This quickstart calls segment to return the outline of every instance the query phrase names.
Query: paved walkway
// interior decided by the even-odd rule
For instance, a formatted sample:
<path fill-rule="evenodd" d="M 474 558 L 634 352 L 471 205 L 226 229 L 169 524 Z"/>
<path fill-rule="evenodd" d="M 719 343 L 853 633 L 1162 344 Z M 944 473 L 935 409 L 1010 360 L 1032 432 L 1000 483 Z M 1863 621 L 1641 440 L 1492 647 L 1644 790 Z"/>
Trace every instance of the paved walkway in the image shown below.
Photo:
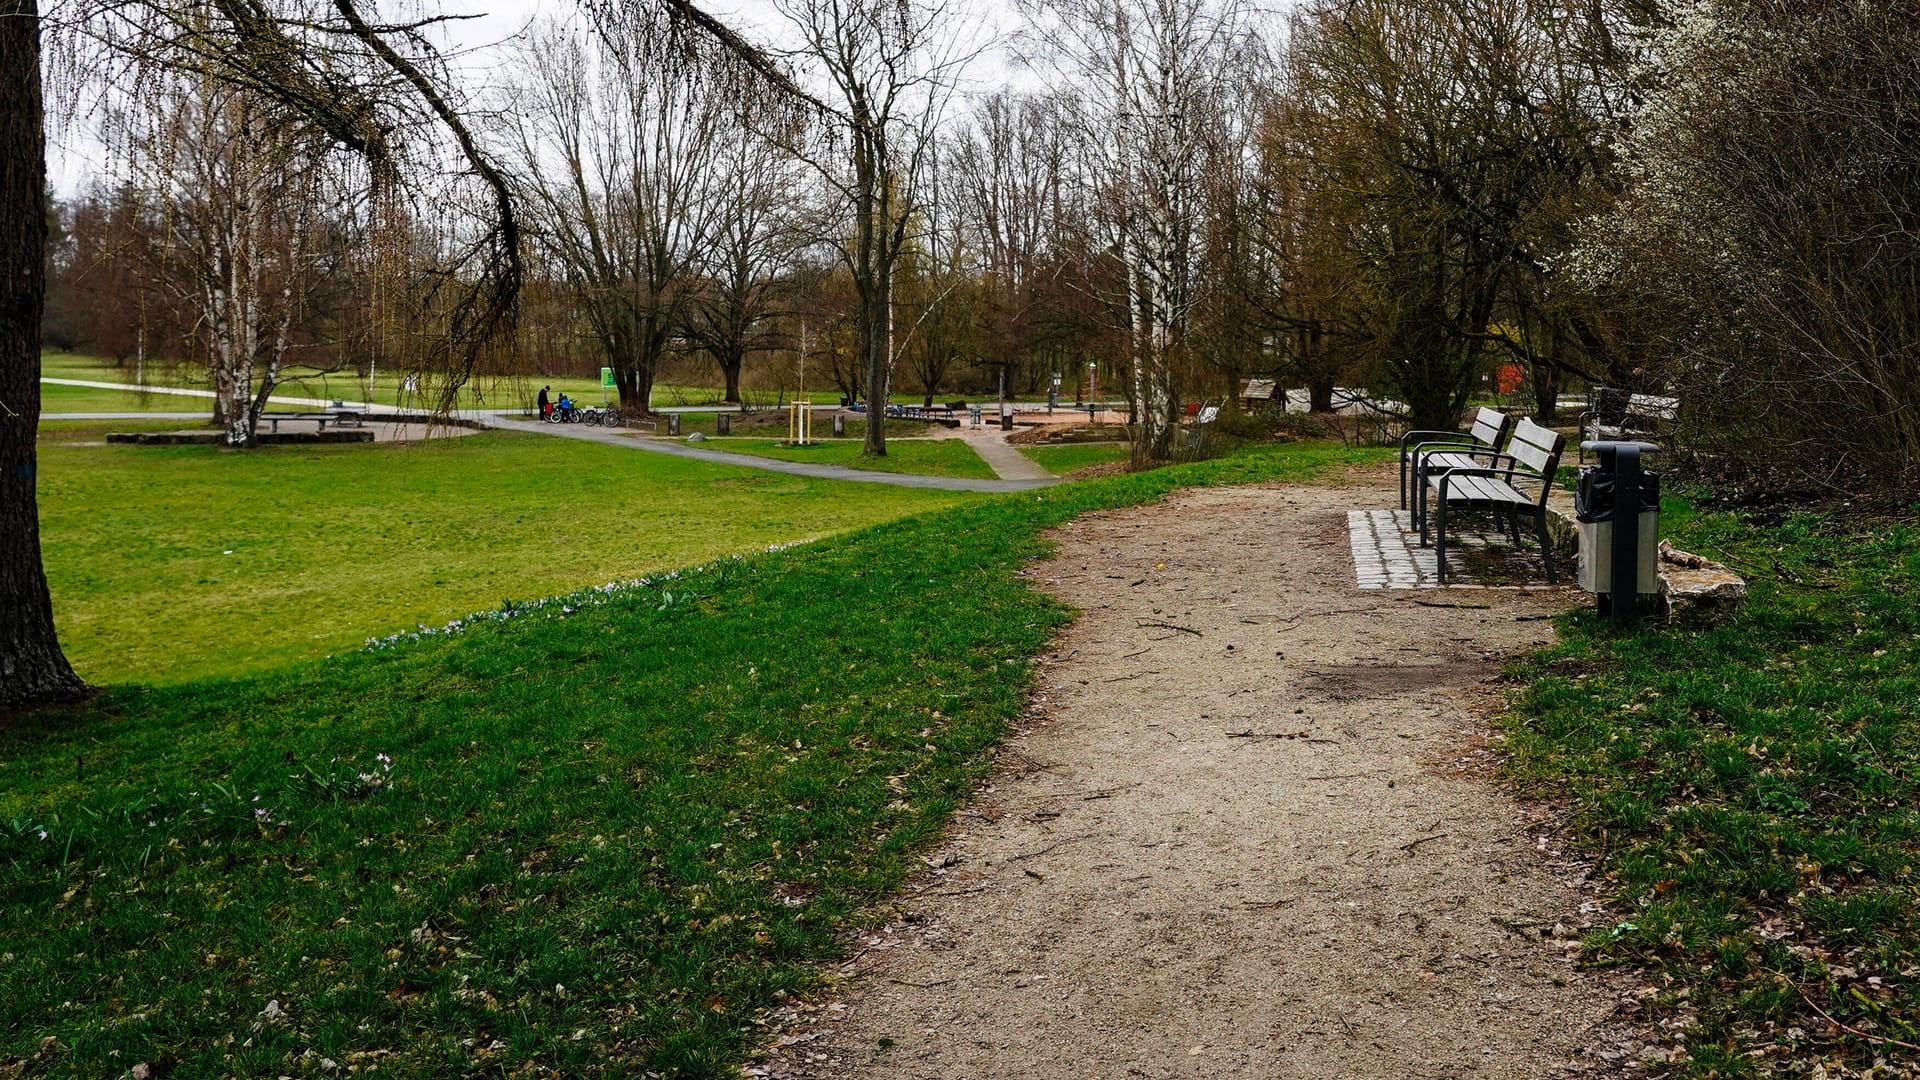
<path fill-rule="evenodd" d="M 44 421 L 157 420 L 182 421 L 205 421 L 209 414 L 203 410 L 195 412 L 84 412 L 42 413 L 40 419 Z"/>
<path fill-rule="evenodd" d="M 558 425 L 518 418 L 521 410 L 458 410 L 453 417 L 497 429 L 577 439 L 725 465 L 820 479 L 882 484 L 919 489 L 997 493 L 1024 491 L 1060 482 L 1001 441 L 998 446 L 1022 465 L 1003 459 L 1005 468 L 986 452 L 981 454 L 1003 479 L 982 480 L 869 471 L 816 463 L 782 461 L 700 448 L 682 443 L 622 436 L 611 429 L 568 424 Z M 124 391 L 164 393 L 201 398 L 212 398 L 212 391 L 156 387 L 43 377 L 42 383 Z M 43 419 L 150 419 L 197 418 L 202 414 L 136 413 L 68 413 L 43 415 Z M 330 404 L 328 400 L 275 396 L 274 402 L 324 407 Z M 374 403 L 365 403 L 370 413 L 378 415 L 417 411 Z M 712 407 L 689 407 L 680 409 L 664 408 L 656 411 L 714 411 Z M 970 442 L 978 451 L 986 444 Z M 1020 469 L 1011 476 L 1006 469 Z"/>
<path fill-rule="evenodd" d="M 1024 491 L 1060 482 L 1044 472 L 1044 479 L 1007 479 L 985 480 L 868 471 L 818 463 L 782 461 L 701 448 L 680 442 L 623 436 L 615 430 L 571 424 L 554 425 L 535 421 L 514 419 L 496 414 L 482 421 L 490 427 L 578 439 L 708 462 L 820 479 L 886 484 L 896 486 L 937 490 L 1000 493 Z"/>
<path fill-rule="evenodd" d="M 1418 530 L 1409 511 L 1384 509 L 1347 511 L 1347 528 L 1359 589 L 1516 588 L 1551 588 L 1546 582 L 1535 579 L 1544 568 L 1535 551 L 1506 549 L 1501 538 L 1482 530 L 1461 530 L 1449 534 L 1449 581 L 1443 586 L 1439 580 L 1436 548 L 1420 546 Z M 1475 584 L 1467 552 L 1499 554 L 1492 564 L 1495 577 L 1508 584 Z"/>
<path fill-rule="evenodd" d="M 1050 482 L 1057 478 L 1006 441 L 1006 433 L 997 427 L 963 427 L 957 430 L 946 430 L 941 433 L 945 437 L 961 439 L 985 461 L 1002 480 Z"/>

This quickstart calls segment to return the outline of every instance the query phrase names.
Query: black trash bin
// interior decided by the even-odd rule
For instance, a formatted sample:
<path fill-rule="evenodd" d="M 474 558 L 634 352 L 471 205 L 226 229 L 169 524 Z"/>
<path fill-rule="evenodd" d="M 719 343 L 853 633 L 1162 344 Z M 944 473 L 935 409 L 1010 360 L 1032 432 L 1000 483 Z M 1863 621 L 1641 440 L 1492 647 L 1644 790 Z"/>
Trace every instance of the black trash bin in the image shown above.
<path fill-rule="evenodd" d="M 1658 544 L 1660 475 L 1640 469 L 1640 453 L 1657 448 L 1641 443 L 1598 442 L 1585 445 L 1599 453 L 1601 462 L 1580 469 L 1575 492 L 1575 515 L 1579 541 L 1578 585 L 1599 597 L 1602 610 L 1611 610 L 1618 621 L 1629 621 L 1643 604 L 1632 600 L 1625 604 L 1612 603 L 1613 594 L 1630 586 L 1639 597 L 1651 597 L 1659 593 Z M 1631 515 L 1634 536 L 1617 538 L 1614 531 Z"/>

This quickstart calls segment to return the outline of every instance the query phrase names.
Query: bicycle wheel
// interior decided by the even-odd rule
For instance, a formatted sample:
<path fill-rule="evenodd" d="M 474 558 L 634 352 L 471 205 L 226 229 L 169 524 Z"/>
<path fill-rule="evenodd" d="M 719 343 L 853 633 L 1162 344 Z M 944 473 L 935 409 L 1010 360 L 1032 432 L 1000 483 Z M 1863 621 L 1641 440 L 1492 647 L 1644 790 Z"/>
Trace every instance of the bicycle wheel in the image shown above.
<path fill-rule="evenodd" d="M 592 408 L 588 408 L 582 411 L 581 421 L 588 425 L 598 425 L 600 422 L 600 415 L 599 410 Z"/>
<path fill-rule="evenodd" d="M 618 428 L 622 426 L 624 419 L 618 407 L 610 407 L 601 414 L 601 422 L 605 427 Z"/>
<path fill-rule="evenodd" d="M 546 422 L 556 424 L 561 423 L 561 416 L 558 410 L 554 409 L 549 411 L 545 417 Z"/>

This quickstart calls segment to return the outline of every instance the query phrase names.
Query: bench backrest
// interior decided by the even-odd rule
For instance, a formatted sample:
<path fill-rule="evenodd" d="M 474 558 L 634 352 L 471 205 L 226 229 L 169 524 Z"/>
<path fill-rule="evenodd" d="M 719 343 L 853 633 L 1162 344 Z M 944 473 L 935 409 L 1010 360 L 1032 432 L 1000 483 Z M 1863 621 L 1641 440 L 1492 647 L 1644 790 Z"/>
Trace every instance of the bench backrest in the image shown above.
<path fill-rule="evenodd" d="M 1482 407 L 1477 410 L 1474 421 L 1469 431 L 1470 437 L 1487 446 L 1500 447 L 1512 418 L 1501 410 L 1490 407 Z"/>
<path fill-rule="evenodd" d="M 1521 418 L 1515 428 L 1506 452 L 1518 462 L 1544 477 L 1543 498 L 1545 493 L 1544 487 L 1550 485 L 1565 443 L 1565 436 L 1538 424 L 1529 418 Z"/>
<path fill-rule="evenodd" d="M 1629 397 L 1625 411 L 1628 416 L 1638 417 L 1667 422 L 1676 421 L 1680 403 L 1677 398 L 1644 394 L 1634 394 Z"/>

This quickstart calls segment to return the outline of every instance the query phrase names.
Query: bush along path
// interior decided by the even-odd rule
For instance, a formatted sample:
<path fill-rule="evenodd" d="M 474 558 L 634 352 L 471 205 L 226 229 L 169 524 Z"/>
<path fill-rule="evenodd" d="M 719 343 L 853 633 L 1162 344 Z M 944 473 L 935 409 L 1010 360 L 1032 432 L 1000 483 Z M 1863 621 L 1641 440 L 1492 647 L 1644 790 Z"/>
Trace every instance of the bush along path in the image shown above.
<path fill-rule="evenodd" d="M 1750 599 L 1730 624 L 1708 629 L 1656 629 L 1617 637 L 1587 615 L 1565 621 L 1563 642 L 1514 670 L 1526 689 L 1507 721 L 1517 780 L 1555 798 L 1571 796 L 1571 828 L 1600 859 L 1598 879 L 1612 914 L 1586 941 L 1595 962 L 1643 967 L 1654 981 L 1639 1005 L 1645 1017 L 1686 1030 L 1686 1051 L 1669 1068 L 1674 1075 L 1705 1078 L 1772 1075 L 1911 1076 L 1920 1068 L 1920 606 L 1920 532 L 1909 522 L 1801 513 L 1768 523 L 1726 513 L 1699 514 L 1670 499 L 1667 517 L 1677 545 L 1734 565 L 1749 578 Z"/>
<path fill-rule="evenodd" d="M 1029 665 L 1070 613 L 1016 575 L 1049 549 L 1043 531 L 1086 511 L 1147 501 L 1181 486 L 1297 477 L 1362 456 L 1338 447 L 1304 447 L 997 498 L 653 583 L 600 605 L 495 622 L 243 678 L 112 689 L 85 707 L 6 717 L 0 728 L 0 1058 L 0 1075 L 333 1075 L 377 1065 L 381 1076 L 730 1076 L 762 1041 L 765 1010 L 817 990 L 822 965 L 844 955 L 846 933 L 875 926 L 1024 704 L 1033 682 Z"/>
<path fill-rule="evenodd" d="M 1485 723 L 1476 714 L 1500 676 L 1499 660 L 1542 645 L 1561 593 L 1360 591 L 1348 553 L 1347 510 L 1393 500 L 1391 482 L 1359 488 L 1295 487 L 1190 490 L 1151 506 L 1087 515 L 1058 530 L 1059 554 L 1029 577 L 1084 614 L 1055 642 L 1030 721 L 887 928 L 866 934 L 842 994 L 791 1012 L 792 1028 L 751 1071 L 764 1076 L 820 1078 L 1121 1077 L 1260 1078 L 1544 1077 L 1605 1071 L 1642 1055 L 1608 1026 L 1622 994 L 1576 966 L 1566 940 L 1579 919 L 1581 868 L 1553 859 L 1522 809 L 1479 776 Z"/>

